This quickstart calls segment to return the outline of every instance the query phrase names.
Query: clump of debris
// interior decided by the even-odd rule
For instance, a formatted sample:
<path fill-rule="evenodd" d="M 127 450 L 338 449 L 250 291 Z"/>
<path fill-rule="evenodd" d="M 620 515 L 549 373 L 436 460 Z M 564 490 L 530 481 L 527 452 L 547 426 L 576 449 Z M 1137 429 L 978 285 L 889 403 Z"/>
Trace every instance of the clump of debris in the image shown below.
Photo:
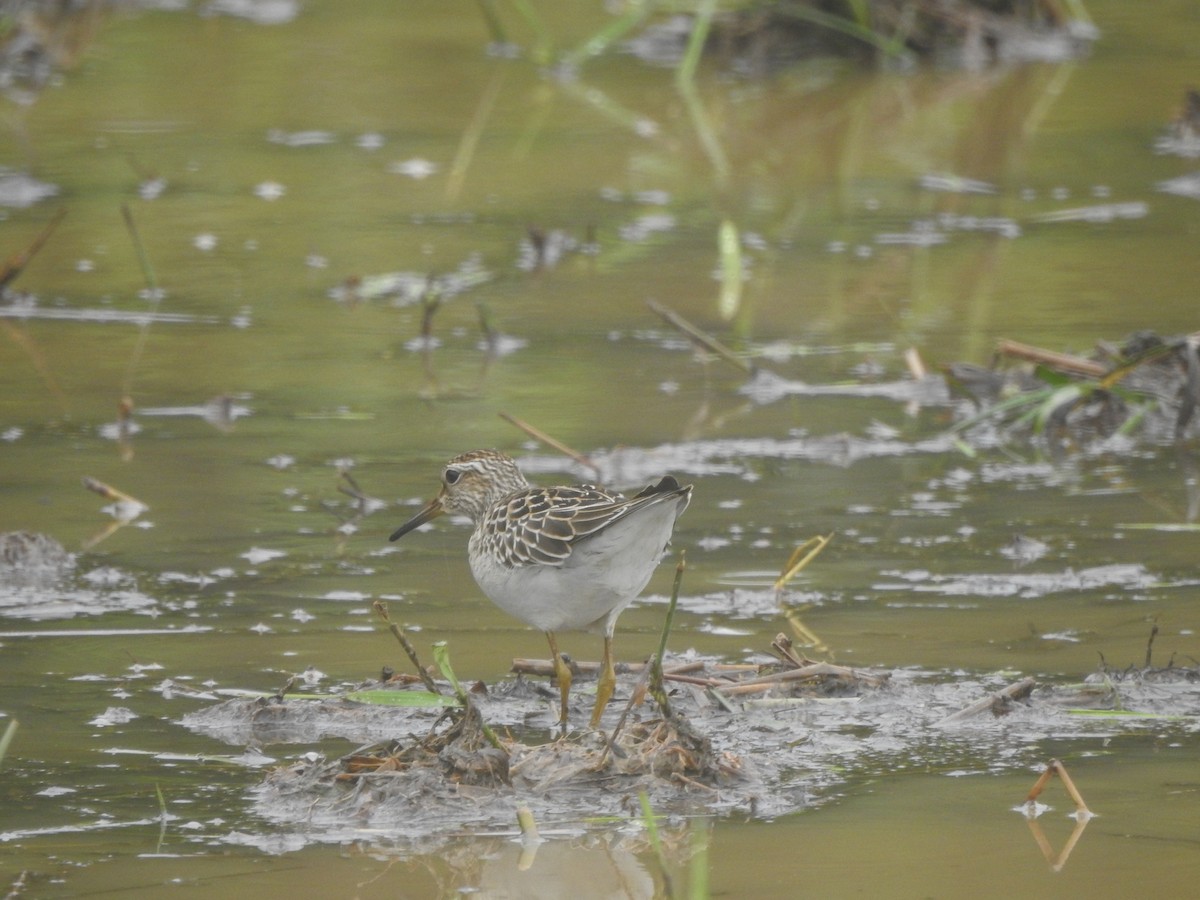
<path fill-rule="evenodd" d="M 1163 441 L 1180 440 L 1197 434 L 1195 410 L 1200 403 L 1200 332 L 1167 338 L 1150 331 L 1137 332 L 1120 345 L 1100 342 L 1088 358 L 1005 340 L 999 341 L 991 367 L 959 362 L 944 367 L 950 387 L 974 401 L 976 408 L 956 425 L 957 430 L 967 432 L 980 425 L 1024 433 L 1092 435 L 1106 437 L 1138 431 L 1146 439 Z"/>
<path fill-rule="evenodd" d="M 1012 675 L 856 670 L 806 659 L 781 634 L 772 645 L 775 662 L 732 664 L 690 653 L 669 658 L 660 693 L 644 667 L 624 666 L 619 689 L 626 702 L 606 711 L 601 730 L 556 734 L 557 692 L 522 673 L 492 686 L 477 684 L 455 697 L 438 681 L 441 703 L 403 706 L 391 701 L 426 693 L 417 677 L 395 676 L 327 697 L 236 698 L 184 716 L 183 725 L 233 744 L 308 743 L 332 736 L 361 743 L 335 758 L 309 749 L 287 764 L 270 769 L 253 793 L 255 812 L 306 841 L 389 838 L 424 846 L 467 830 L 512 829 L 520 809 L 544 825 L 582 830 L 592 823 L 618 824 L 642 817 L 645 802 L 662 816 L 739 814 L 768 819 L 814 805 L 854 777 L 959 766 L 985 758 L 1012 770 L 1045 763 L 1044 738 L 1109 738 L 1114 731 L 1194 730 L 1200 671 L 1169 664 L 1170 678 L 1146 664 L 1136 676 L 1106 667 L 1085 683 L 1058 684 Z M 518 671 L 550 670 L 550 661 L 516 660 Z"/>

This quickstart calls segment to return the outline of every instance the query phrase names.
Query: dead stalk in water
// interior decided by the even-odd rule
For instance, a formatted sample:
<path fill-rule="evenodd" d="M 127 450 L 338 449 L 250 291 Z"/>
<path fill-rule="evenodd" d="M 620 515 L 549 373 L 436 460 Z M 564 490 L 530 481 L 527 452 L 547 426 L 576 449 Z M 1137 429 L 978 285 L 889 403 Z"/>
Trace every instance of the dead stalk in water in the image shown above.
<path fill-rule="evenodd" d="M 804 654 L 797 656 L 793 649 L 793 641 L 783 633 L 779 633 L 771 644 L 772 651 L 784 661 L 798 669 L 817 663 L 819 661 L 810 659 Z"/>
<path fill-rule="evenodd" d="M 447 176 L 445 195 L 447 200 L 454 201 L 460 194 L 477 147 L 485 126 L 491 114 L 505 79 L 506 67 L 501 66 L 497 68 L 484 90 L 469 122 L 461 137 L 450 169 Z"/>
<path fill-rule="evenodd" d="M 651 806 L 649 798 L 644 790 L 639 792 L 639 802 L 642 812 L 643 823 L 652 848 L 658 863 L 664 883 L 666 897 L 676 897 L 673 884 L 668 867 L 668 863 L 661 838 L 658 830 L 656 817 Z"/>
<path fill-rule="evenodd" d="M 605 748 L 595 768 L 598 772 L 605 766 L 610 752 L 619 756 L 625 755 L 616 745 L 617 738 L 623 729 L 630 712 L 642 702 L 649 682 L 649 676 L 654 666 L 655 660 L 653 656 L 650 661 L 641 668 L 641 673 L 634 687 L 618 721 L 611 734 L 605 737 Z"/>
<path fill-rule="evenodd" d="M 727 347 L 670 309 L 652 300 L 647 300 L 646 304 L 652 311 L 670 325 L 678 330 L 698 345 L 711 352 L 751 377 L 757 373 L 757 366 L 740 357 Z"/>
<path fill-rule="evenodd" d="M 127 204 L 122 204 L 121 211 L 135 249 L 148 289 L 151 312 L 156 312 L 161 302 L 162 297 L 155 273 L 131 211 Z M 148 337 L 151 320 L 148 316 L 139 329 L 138 337 L 125 374 L 122 390 L 123 397 L 131 395 L 133 378 L 142 357 Z"/>
<path fill-rule="evenodd" d="M 402 647 L 409 658 L 422 682 L 428 691 L 435 694 L 440 694 L 441 692 L 426 669 L 420 662 L 415 649 L 400 626 L 390 619 L 387 606 L 383 601 L 377 600 L 373 604 L 373 609 L 387 625 Z"/>
<path fill-rule="evenodd" d="M 601 471 L 593 462 L 584 455 L 532 425 L 520 419 L 505 412 L 499 412 L 498 415 L 507 422 L 521 430 L 534 439 L 552 448 L 599 475 Z"/>
<path fill-rule="evenodd" d="M 685 551 L 681 551 L 677 565 L 671 594 L 657 653 L 651 665 L 649 690 L 667 718 L 671 718 L 672 713 L 664 684 L 662 662 L 675 610 L 677 606 L 679 590 L 686 565 Z"/>
<path fill-rule="evenodd" d="M 542 842 L 532 811 L 526 806 L 519 806 L 516 812 L 518 824 L 522 835 L 522 847 L 517 867 L 519 871 L 526 871 L 532 867 L 538 845 Z"/>
<path fill-rule="evenodd" d="M 914 347 L 909 347 L 904 351 L 903 356 L 905 363 L 910 375 L 913 379 L 918 381 L 924 379 L 928 374 L 928 370 L 922 358 L 918 349 Z"/>
<path fill-rule="evenodd" d="M 12 718 L 9 722 L 4 732 L 0 737 L 0 764 L 2 764 L 8 749 L 18 729 L 19 725 L 18 720 Z"/>
<path fill-rule="evenodd" d="M 1051 778 L 1057 775 L 1076 807 L 1076 816 L 1093 816 L 1062 762 L 1056 759 L 1052 759 L 1029 793 L 1025 802 L 1027 806 L 1033 804 L 1041 794 Z"/>
<path fill-rule="evenodd" d="M 473 705 L 470 697 L 459 681 L 450 664 L 448 646 L 444 641 L 433 644 L 433 651 L 435 662 L 444 678 L 449 681 L 459 701 L 467 715 L 478 714 Z M 480 729 L 491 746 L 508 756 L 508 752 L 501 743 L 491 727 L 479 717 L 479 724 Z"/>
<path fill-rule="evenodd" d="M 23 272 L 33 258 L 41 249 L 67 213 L 65 206 L 57 211 L 30 244 L 26 248 L 15 253 L 0 268 L 0 291 L 5 288 Z"/>
<path fill-rule="evenodd" d="M 812 537 L 802 543 L 793 551 L 774 584 L 777 599 L 789 582 L 805 569 L 814 558 L 822 552 L 832 539 L 835 533 L 831 532 L 829 535 Z"/>
<path fill-rule="evenodd" d="M 942 726 L 953 724 L 978 715 L 983 712 L 994 709 L 998 704 L 1004 704 L 1014 700 L 1018 700 L 1028 696 L 1036 684 L 1035 678 L 1026 677 L 1006 687 L 1000 691 L 994 692 L 966 707 L 942 719 L 938 724 Z"/>
<path fill-rule="evenodd" d="M 85 476 L 81 481 L 84 487 L 108 500 L 128 506 L 127 515 L 114 515 L 120 521 L 126 521 L 135 518 L 150 507 L 139 500 L 107 484 L 89 476 Z"/>
<path fill-rule="evenodd" d="M 1103 378 L 1108 372 L 1108 368 L 1101 364 L 1079 356 L 1053 351 L 1002 338 L 996 345 L 996 355 L 1014 358 L 1046 366 L 1057 371 L 1096 379 Z"/>
<path fill-rule="evenodd" d="M 723 685 L 721 689 L 726 696 L 734 696 L 746 693 L 756 693 L 786 683 L 826 676 L 832 676 L 863 681 L 867 683 L 879 683 L 877 679 L 844 667 L 826 663 L 816 663 L 802 667 L 746 680 L 735 684 Z"/>

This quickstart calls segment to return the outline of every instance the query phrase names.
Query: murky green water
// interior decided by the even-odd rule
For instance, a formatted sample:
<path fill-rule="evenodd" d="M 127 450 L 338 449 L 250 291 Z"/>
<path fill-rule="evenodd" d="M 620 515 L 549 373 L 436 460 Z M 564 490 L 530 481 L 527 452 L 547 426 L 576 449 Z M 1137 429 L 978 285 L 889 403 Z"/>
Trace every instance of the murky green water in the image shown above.
<path fill-rule="evenodd" d="M 949 411 L 876 397 L 803 393 L 756 401 L 732 366 L 701 360 L 643 304 L 649 298 L 674 308 L 791 381 L 822 385 L 905 378 L 902 351 L 915 345 L 929 364 L 987 360 L 998 337 L 1079 353 L 1143 327 L 1170 334 L 1196 329 L 1198 204 L 1154 189 L 1197 163 L 1152 151 L 1192 78 L 1200 25 L 1191 3 L 1088 3 L 1104 35 L 1086 60 L 975 73 L 866 74 L 825 62 L 761 84 L 706 73 L 699 81 L 710 149 L 665 72 L 616 56 L 561 84 L 527 61 L 488 58 L 482 21 L 436 3 L 342 5 L 312 0 L 286 25 L 152 10 L 104 17 L 65 75 L 28 104 L 5 101 L 0 164 L 57 187 L 57 196 L 3 213 L 0 256 L 23 249 L 61 207 L 69 213 L 13 287 L 33 295 L 0 319 L 0 528 L 47 532 L 81 555 L 74 592 L 0 605 L 0 728 L 21 721 L 3 766 L 0 845 L 7 885 L 26 872 L 28 896 L 167 895 L 435 896 L 478 887 L 488 896 L 650 896 L 658 868 L 637 828 L 554 836 L 525 873 L 508 839 L 432 836 L 427 847 L 366 833 L 356 844 L 323 845 L 255 817 L 248 794 L 263 768 L 177 722 L 205 702 L 186 691 L 273 690 L 310 665 L 334 684 L 370 678 L 399 655 L 369 607 L 382 597 L 422 644 L 449 640 L 460 675 L 498 680 L 515 656 L 545 655 L 542 639 L 483 600 L 464 565 L 465 530 L 446 523 L 393 547 L 385 538 L 434 487 L 441 460 L 466 448 L 497 445 L 523 457 L 538 481 L 591 476 L 530 443 L 496 414 L 507 411 L 602 459 L 616 487 L 633 488 L 668 468 L 697 486 L 675 538 L 690 560 L 673 644 L 742 661 L 788 626 L 773 608 L 738 609 L 735 589 L 767 586 L 796 544 L 817 532 L 839 537 L 795 586 L 809 626 L 843 664 L 1080 679 L 1098 663 L 1141 664 L 1151 621 L 1159 623 L 1155 660 L 1199 658 L 1195 531 L 1196 488 L 1194 447 L 1072 450 L 1055 457 L 1023 444 L 970 457 L 925 446 L 949 424 Z M 1096 813 L 1063 871 L 1053 872 L 1015 807 L 1036 777 L 1028 767 L 858 775 L 802 813 L 770 823 L 718 820 L 708 833 L 711 890 L 724 896 L 943 896 L 1186 895 L 1197 877 L 1199 739 L 1187 721 L 1127 734 L 1044 742 L 1045 758 L 1063 757 Z M 370 296 L 371 277 L 399 271 L 444 276 L 469 268 L 487 277 L 446 299 L 432 321 L 438 348 L 419 353 L 420 306 Z M 747 274 L 739 307 L 728 323 L 718 314 L 717 229 L 726 217 L 741 230 Z M 617 655 L 641 660 L 655 649 L 663 606 L 651 601 L 621 616 Z M 535 273 L 519 266 L 530 226 L 596 245 Z M 80 486 L 91 475 L 150 506 L 138 520 L 107 535 L 106 501 Z M 1103 203 L 1146 203 L 1145 213 L 1108 222 L 1035 222 L 1037 215 Z M 997 188 L 987 196 L 920 190 L 917 178 L 933 172 L 984 180 Z M 154 305 L 119 208 L 129 204 L 164 296 Z M 1070 804 L 1053 789 L 1044 831 L 1057 849 L 1071 832 Z M 516 349 L 490 360 L 480 347 L 479 302 Z M 919 248 L 881 238 L 939 218 L 945 243 Z M 1020 568 L 1004 552 L 1017 532 L 1047 544 L 1044 556 Z M 357 518 L 338 469 L 388 508 Z M 567 46 L 604 20 L 582 14 L 549 26 Z M 111 435 L 122 395 L 133 398 L 138 432 L 122 443 Z M 203 413 L 221 395 L 241 414 L 218 428 Z M 1017 237 L 972 229 L 965 216 L 1001 218 Z M 566 649 L 590 659 L 599 639 L 570 634 Z M 282 762 L 314 747 L 262 747 Z M 671 581 L 666 565 L 648 589 L 661 600 Z M 160 831 L 158 789 L 173 817 Z M 848 435 L 836 453 L 820 440 Z"/>

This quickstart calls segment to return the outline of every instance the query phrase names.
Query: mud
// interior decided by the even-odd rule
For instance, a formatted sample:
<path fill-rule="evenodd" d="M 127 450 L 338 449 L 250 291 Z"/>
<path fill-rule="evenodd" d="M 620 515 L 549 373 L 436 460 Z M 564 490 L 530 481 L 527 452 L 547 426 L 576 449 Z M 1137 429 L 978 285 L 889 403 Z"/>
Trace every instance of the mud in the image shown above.
<path fill-rule="evenodd" d="M 651 699 L 632 706 L 619 728 L 625 702 L 615 702 L 606 713 L 602 732 L 579 732 L 556 741 L 551 734 L 556 694 L 542 682 L 518 676 L 489 687 L 475 686 L 471 711 L 371 706 L 333 697 L 325 700 L 232 699 L 183 717 L 186 728 L 231 743 L 308 743 L 335 736 L 364 745 L 337 759 L 309 750 L 298 761 L 269 772 L 253 793 L 254 810 L 281 828 L 302 830 L 307 839 L 339 841 L 371 836 L 430 847 L 468 830 L 513 829 L 517 807 L 528 807 L 539 823 L 601 829 L 640 815 L 639 794 L 645 793 L 656 813 L 672 816 L 699 814 L 771 819 L 823 802 L 852 779 L 915 771 L 988 772 L 1037 768 L 1053 754 L 1045 743 L 1067 739 L 1106 741 L 1140 731 L 1196 733 L 1200 720 L 1193 714 L 1200 699 L 1200 667 L 1132 668 L 1114 678 L 1110 669 L 1072 686 L 1018 678 L 1009 673 L 978 677 L 909 670 L 886 672 L 853 671 L 817 664 L 813 677 L 787 681 L 791 666 L 732 666 L 689 656 L 668 660 L 668 668 L 683 666 L 688 673 L 670 687 L 668 716 Z M 761 692 L 737 695 L 738 686 L 762 679 L 767 671 L 778 680 Z M 625 673 L 618 688 L 618 699 L 636 693 L 640 679 Z M 480 730 L 484 720 L 500 735 L 499 747 L 490 746 Z M 577 698 L 572 720 L 583 721 L 589 698 Z M 726 684 L 717 696 L 698 683 Z"/>
<path fill-rule="evenodd" d="M 45 588 L 54 586 L 68 577 L 74 569 L 75 560 L 58 541 L 44 534 L 22 531 L 0 532 L 0 588 Z"/>

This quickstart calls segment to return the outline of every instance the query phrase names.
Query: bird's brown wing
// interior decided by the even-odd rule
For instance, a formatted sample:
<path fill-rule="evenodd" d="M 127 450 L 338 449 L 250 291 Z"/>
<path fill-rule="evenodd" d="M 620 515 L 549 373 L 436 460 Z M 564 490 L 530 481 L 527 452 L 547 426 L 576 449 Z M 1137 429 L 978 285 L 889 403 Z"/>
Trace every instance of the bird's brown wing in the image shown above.
<path fill-rule="evenodd" d="M 485 524 L 488 546 L 506 566 L 539 565 L 561 566 L 570 557 L 573 547 L 580 541 L 603 530 L 643 506 L 661 501 L 664 495 L 688 492 L 672 476 L 666 476 L 630 499 L 590 484 L 571 487 L 533 488 L 516 493 L 489 515 Z"/>

